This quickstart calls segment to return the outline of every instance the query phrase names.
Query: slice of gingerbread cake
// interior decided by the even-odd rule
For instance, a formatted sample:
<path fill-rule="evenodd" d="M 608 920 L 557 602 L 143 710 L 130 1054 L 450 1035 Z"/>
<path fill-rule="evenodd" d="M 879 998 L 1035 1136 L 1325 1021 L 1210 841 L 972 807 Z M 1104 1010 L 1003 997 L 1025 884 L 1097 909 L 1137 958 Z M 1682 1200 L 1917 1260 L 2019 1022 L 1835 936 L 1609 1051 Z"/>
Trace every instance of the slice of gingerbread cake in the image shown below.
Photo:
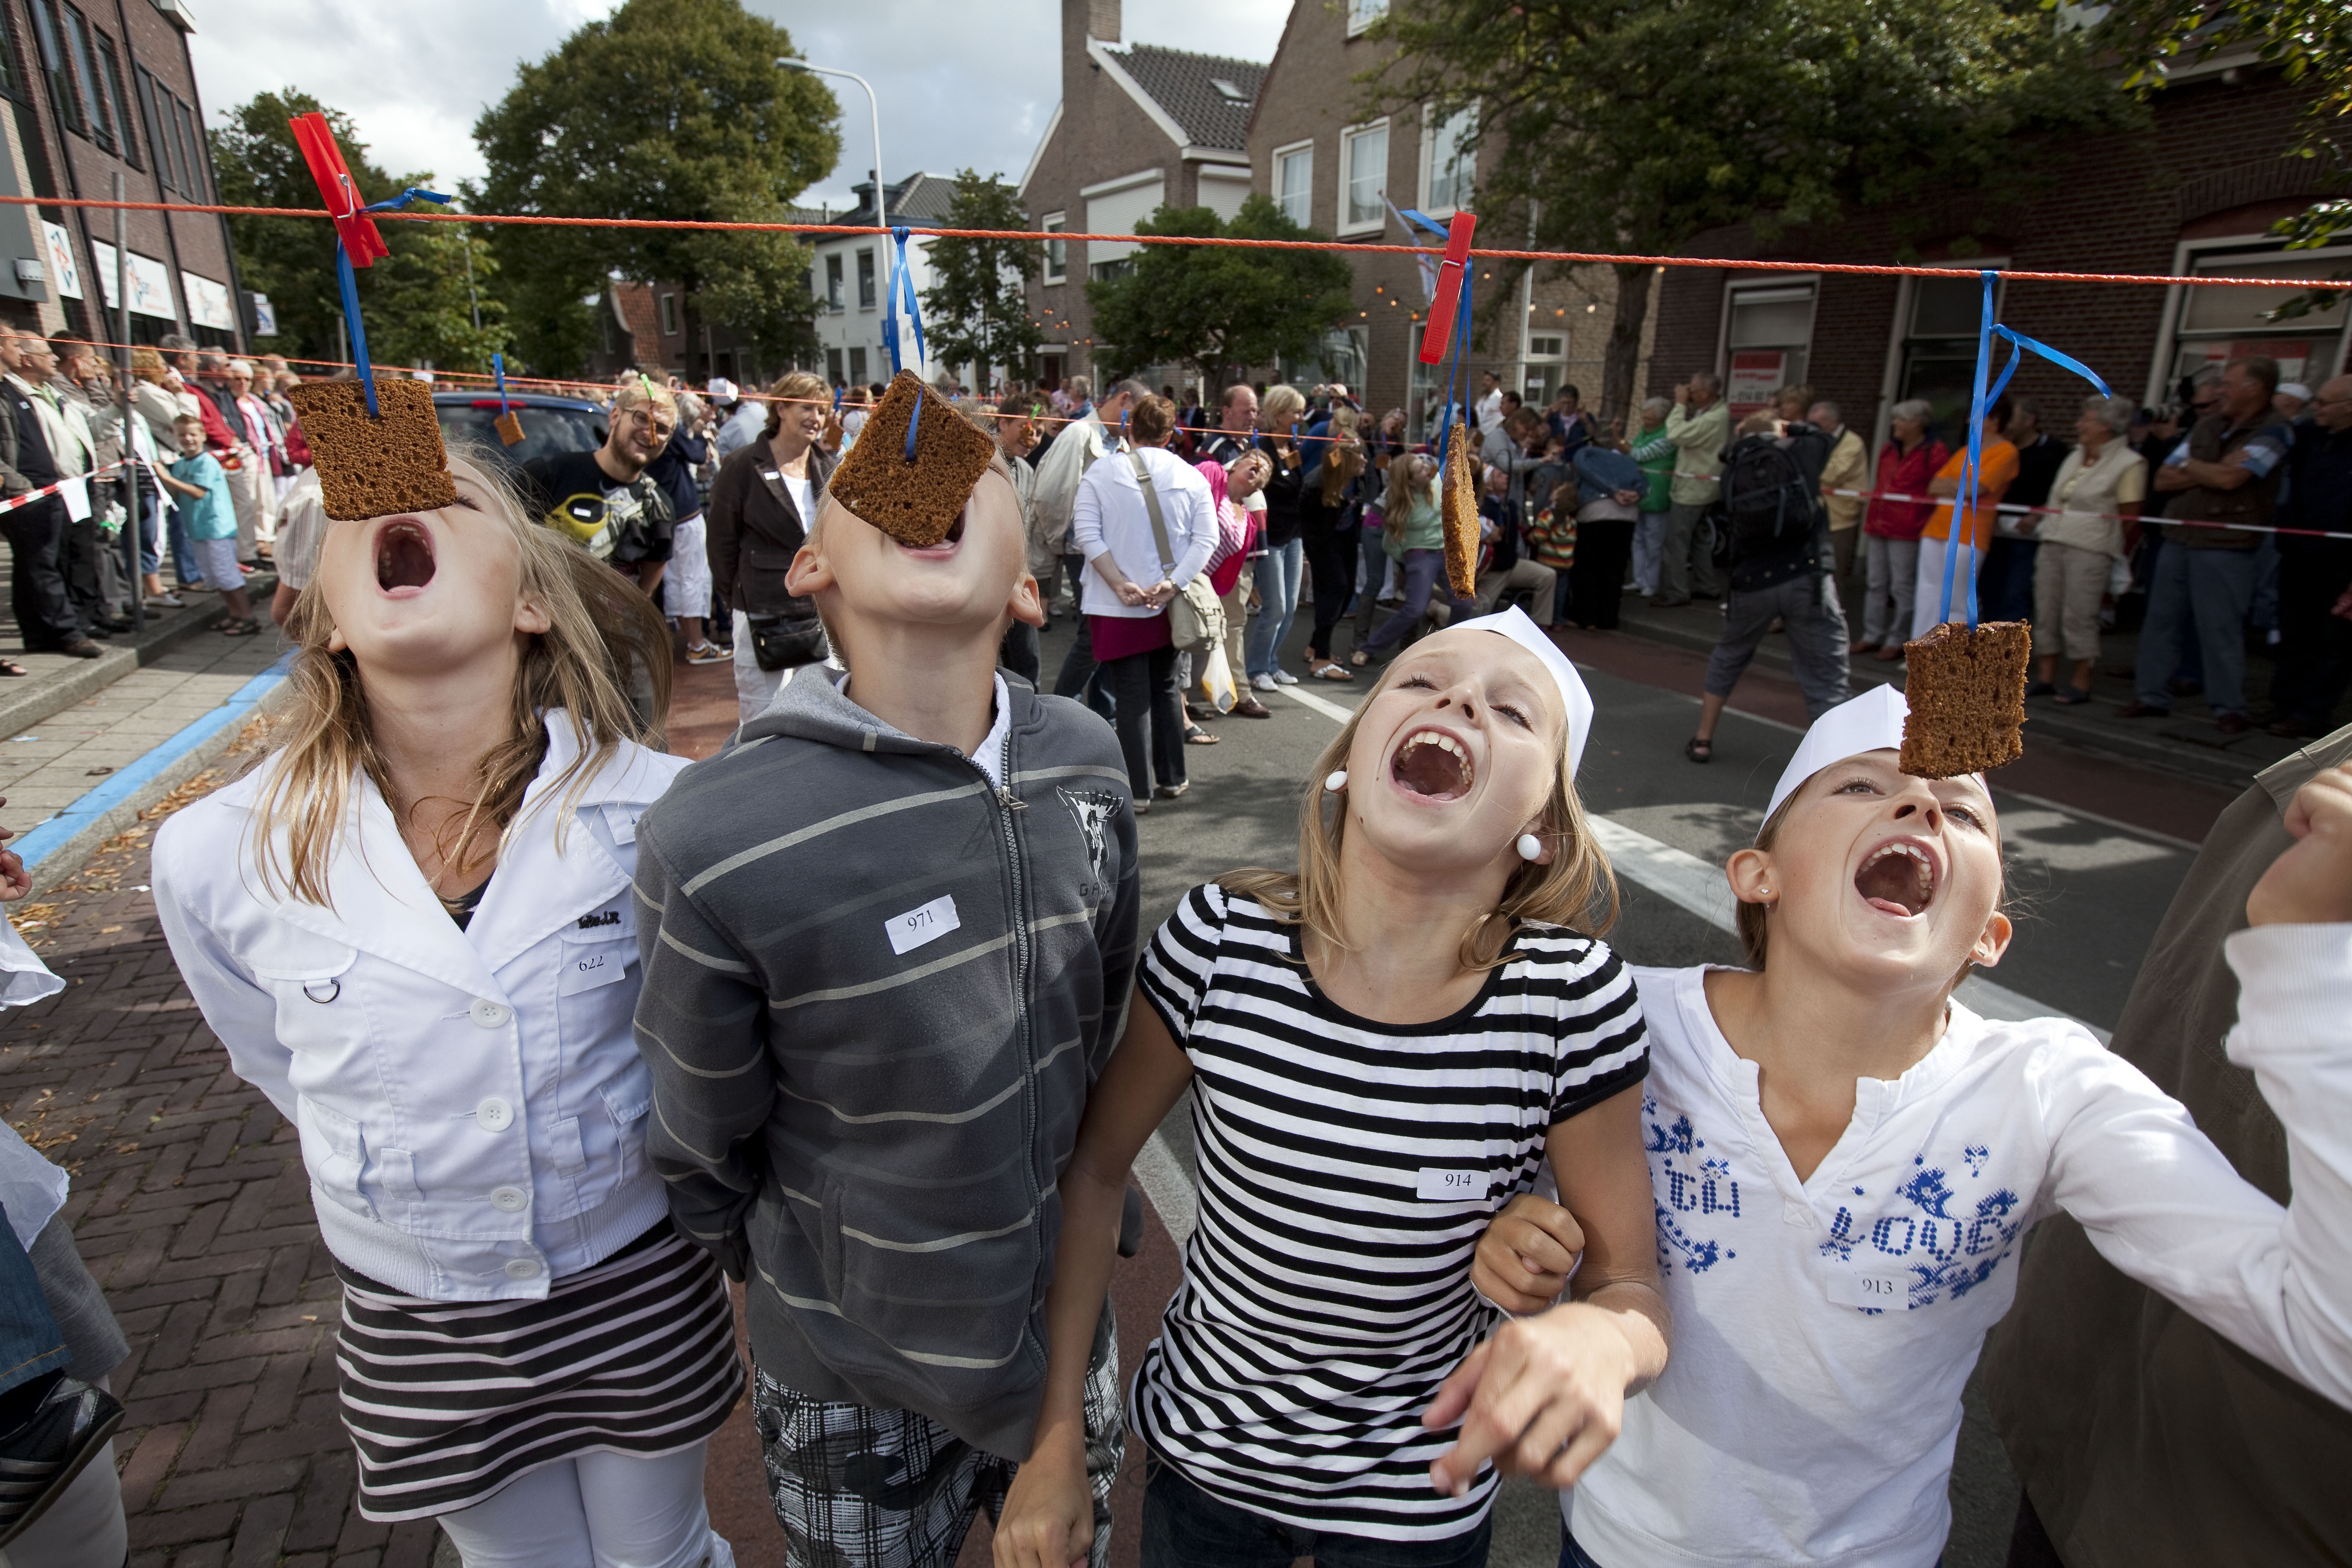
<path fill-rule="evenodd" d="M 1940 624 L 1921 638 L 1906 643 L 1907 714 L 1900 753 L 1902 771 L 1924 778 L 1951 777 L 2003 766 L 2020 757 L 2032 630 L 2026 622 L 1982 623 L 1972 630 L 1958 623 Z"/>

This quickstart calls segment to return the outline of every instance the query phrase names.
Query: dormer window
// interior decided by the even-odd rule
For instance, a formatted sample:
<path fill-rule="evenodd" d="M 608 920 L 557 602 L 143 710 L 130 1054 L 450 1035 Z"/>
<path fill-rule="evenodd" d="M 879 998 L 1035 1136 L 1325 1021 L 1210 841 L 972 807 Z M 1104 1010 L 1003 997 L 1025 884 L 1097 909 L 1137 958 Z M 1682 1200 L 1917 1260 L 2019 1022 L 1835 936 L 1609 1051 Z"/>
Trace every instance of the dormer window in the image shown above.
<path fill-rule="evenodd" d="M 1211 78 L 1211 84 L 1226 100 L 1236 103 L 1248 103 L 1249 98 L 1237 85 L 1229 79 L 1222 78 Z"/>

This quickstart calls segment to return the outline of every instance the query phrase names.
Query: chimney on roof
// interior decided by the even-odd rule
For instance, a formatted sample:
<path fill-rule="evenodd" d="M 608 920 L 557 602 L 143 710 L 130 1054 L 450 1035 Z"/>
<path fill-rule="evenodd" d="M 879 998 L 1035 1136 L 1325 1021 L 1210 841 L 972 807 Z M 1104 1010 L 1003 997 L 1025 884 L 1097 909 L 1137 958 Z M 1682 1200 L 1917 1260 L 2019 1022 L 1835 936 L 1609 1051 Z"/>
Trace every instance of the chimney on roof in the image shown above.
<path fill-rule="evenodd" d="M 1113 45 L 1120 41 L 1121 26 L 1121 0 L 1087 0 L 1087 36 Z"/>

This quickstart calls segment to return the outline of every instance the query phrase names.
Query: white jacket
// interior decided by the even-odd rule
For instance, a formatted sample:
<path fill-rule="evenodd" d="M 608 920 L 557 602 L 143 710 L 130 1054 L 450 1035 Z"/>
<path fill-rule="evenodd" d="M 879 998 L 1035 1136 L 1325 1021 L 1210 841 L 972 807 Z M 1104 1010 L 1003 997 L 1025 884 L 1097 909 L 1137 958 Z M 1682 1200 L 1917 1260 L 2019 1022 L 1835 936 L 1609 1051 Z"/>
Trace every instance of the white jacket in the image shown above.
<path fill-rule="evenodd" d="M 1144 619 L 1165 612 L 1126 605 L 1092 563 L 1108 553 L 1133 584 L 1146 588 L 1165 578 L 1181 590 L 1205 566 L 1219 540 L 1216 509 L 1207 480 L 1197 469 L 1162 447 L 1136 447 L 1153 483 L 1172 561 L 1163 557 L 1129 455 L 1115 454 L 1089 468 L 1078 487 L 1070 532 L 1070 548 L 1084 557 L 1089 567 L 1081 575 L 1081 612 L 1087 615 Z"/>
<path fill-rule="evenodd" d="M 251 813 L 269 764 L 172 816 L 156 837 L 152 872 L 159 916 L 177 963 L 235 1068 L 298 1127 L 323 1239 L 347 1267 L 394 1289 L 435 1300 L 541 1299 L 552 1279 L 589 1268 L 667 1217 L 665 1185 L 645 1159 L 643 1125 L 651 1089 L 632 1033 L 640 965 L 631 897 L 636 820 L 688 761 L 626 745 L 588 782 L 557 848 L 557 800 L 544 799 L 549 784 L 579 752 L 572 724 L 559 709 L 548 712 L 549 751 L 478 909 L 461 931 L 424 880 L 381 795 L 363 773 L 354 782 L 354 828 L 338 837 L 327 908 L 264 892 L 251 839 Z"/>

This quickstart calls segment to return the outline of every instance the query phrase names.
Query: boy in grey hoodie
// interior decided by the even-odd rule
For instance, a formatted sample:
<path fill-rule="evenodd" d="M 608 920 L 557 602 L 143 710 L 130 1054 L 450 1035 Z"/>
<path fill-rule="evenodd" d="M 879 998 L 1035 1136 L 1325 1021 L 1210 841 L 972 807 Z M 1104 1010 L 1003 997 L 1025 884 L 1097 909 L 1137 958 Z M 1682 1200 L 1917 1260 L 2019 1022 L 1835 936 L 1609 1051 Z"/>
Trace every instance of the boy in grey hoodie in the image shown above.
<path fill-rule="evenodd" d="M 905 1567 L 952 1563 L 977 1507 L 994 1509 L 1028 1446 L 1046 1359 L 1043 1316 L 1060 1219 L 1055 1184 L 1073 1146 L 1087 1091 L 1117 1041 L 1137 957 L 1136 826 L 1116 737 L 1087 710 L 999 675 L 994 654 L 1010 621 L 1043 622 L 1016 493 L 1000 456 L 980 478 L 946 542 L 908 548 L 827 496 L 787 581 L 794 595 L 813 595 L 850 675 L 807 665 L 720 754 L 686 771 L 635 826 L 644 982 L 635 1023 L 654 1088 L 646 1147 L 668 1184 L 675 1221 L 746 1283 L 756 1413 L 774 1506 L 796 1562 Z M 1087 1423 L 1101 1542 L 1108 1542 L 1107 1495 L 1121 1453 L 1115 1339 L 1107 1316 L 1097 1336 Z"/>

